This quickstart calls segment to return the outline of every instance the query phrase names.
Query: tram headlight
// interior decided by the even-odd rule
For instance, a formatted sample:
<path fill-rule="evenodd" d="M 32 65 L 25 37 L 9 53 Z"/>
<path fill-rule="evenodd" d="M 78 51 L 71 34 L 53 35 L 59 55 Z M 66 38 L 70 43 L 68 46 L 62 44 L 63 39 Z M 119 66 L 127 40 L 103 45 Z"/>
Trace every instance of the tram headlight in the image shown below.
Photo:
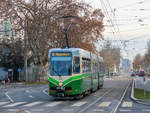
<path fill-rule="evenodd" d="M 63 86 L 63 82 L 62 84 L 60 81 L 59 86 Z"/>

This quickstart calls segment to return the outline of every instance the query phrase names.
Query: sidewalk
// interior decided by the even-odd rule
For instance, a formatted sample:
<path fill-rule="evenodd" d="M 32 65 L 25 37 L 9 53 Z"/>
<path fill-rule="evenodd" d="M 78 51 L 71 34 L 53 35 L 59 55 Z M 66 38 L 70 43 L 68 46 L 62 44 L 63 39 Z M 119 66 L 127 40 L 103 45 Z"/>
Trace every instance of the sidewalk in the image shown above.
<path fill-rule="evenodd" d="M 145 85 L 144 82 L 143 77 L 136 77 L 135 80 L 135 88 L 143 89 L 146 88 L 144 89 L 150 91 L 150 77 L 144 77 L 146 78 Z"/>
<path fill-rule="evenodd" d="M 25 87 L 24 83 L 20 82 L 15 82 L 17 83 L 12 83 L 0 84 L 0 90 L 11 88 L 21 87 Z"/>
<path fill-rule="evenodd" d="M 142 89 L 146 88 L 145 89 L 145 90 L 150 91 L 150 77 L 146 77 L 145 87 L 144 86 L 143 77 L 135 77 L 134 79 L 133 77 L 132 89 L 130 98 L 134 101 L 138 103 L 150 106 L 150 100 L 138 99 L 134 97 L 134 88 Z"/>

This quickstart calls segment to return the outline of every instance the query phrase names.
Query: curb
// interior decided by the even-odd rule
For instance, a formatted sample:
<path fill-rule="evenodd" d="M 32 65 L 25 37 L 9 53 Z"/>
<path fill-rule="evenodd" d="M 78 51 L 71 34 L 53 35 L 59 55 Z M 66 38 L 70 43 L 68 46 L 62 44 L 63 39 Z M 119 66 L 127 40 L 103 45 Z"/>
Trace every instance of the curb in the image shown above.
<path fill-rule="evenodd" d="M 134 94 L 135 82 L 136 84 L 135 79 L 133 79 L 132 86 L 131 94 L 130 98 L 134 101 L 140 104 L 141 104 L 145 105 L 150 106 L 150 100 L 138 99 L 134 97 Z"/>

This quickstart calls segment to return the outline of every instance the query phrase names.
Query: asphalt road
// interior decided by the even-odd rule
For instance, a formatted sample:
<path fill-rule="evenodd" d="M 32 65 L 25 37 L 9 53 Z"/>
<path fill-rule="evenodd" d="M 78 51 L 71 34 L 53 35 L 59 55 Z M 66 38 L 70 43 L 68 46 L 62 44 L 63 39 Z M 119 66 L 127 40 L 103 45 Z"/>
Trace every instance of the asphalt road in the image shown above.
<path fill-rule="evenodd" d="M 48 96 L 48 85 L 44 85 L 28 87 L 18 88 L 11 88 L 3 90 L 1 90 L 0 97 L 0 113 L 111 113 L 116 110 L 116 113 L 146 113 L 150 112 L 150 107 L 135 103 L 129 98 L 130 94 L 130 90 L 131 88 L 129 87 L 122 102 L 120 99 L 121 98 L 123 93 L 131 81 L 133 79 L 127 76 L 118 76 L 120 77 L 110 78 L 105 78 L 105 82 L 103 88 L 89 95 L 88 95 L 82 99 L 78 100 L 57 100 L 54 98 L 50 96 Z"/>

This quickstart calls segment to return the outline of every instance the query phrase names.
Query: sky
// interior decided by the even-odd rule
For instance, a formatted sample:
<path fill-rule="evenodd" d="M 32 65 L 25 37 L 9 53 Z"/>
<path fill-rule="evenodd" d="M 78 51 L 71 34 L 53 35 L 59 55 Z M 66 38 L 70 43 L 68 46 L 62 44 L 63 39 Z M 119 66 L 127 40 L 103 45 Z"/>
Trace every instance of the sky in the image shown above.
<path fill-rule="evenodd" d="M 112 41 L 114 45 L 119 46 L 122 48 L 122 53 L 123 57 L 128 58 L 131 60 L 133 60 L 133 59 L 137 53 L 139 53 L 143 56 L 146 51 L 147 46 L 147 42 L 150 38 L 150 0 L 83 0 L 93 6 L 95 8 L 100 8 L 104 14 L 105 15 L 104 22 L 105 30 L 103 33 L 104 39 L 109 40 L 114 40 L 116 41 Z"/>

